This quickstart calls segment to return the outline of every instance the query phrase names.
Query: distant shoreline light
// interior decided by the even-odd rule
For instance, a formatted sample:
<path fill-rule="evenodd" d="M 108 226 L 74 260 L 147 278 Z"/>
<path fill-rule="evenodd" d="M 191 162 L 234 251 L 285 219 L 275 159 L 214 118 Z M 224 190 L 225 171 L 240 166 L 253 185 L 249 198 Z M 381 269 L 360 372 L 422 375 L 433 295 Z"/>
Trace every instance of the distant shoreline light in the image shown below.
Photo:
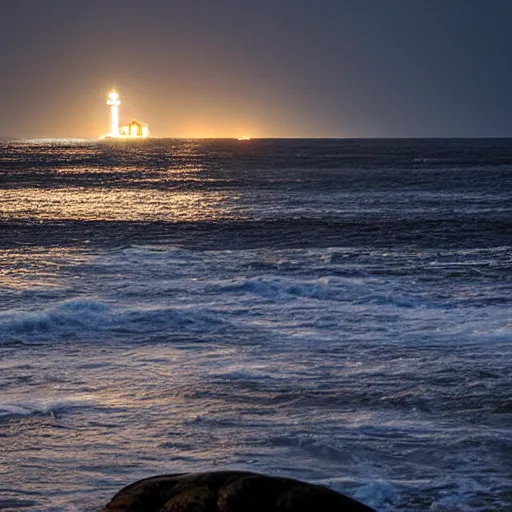
<path fill-rule="evenodd" d="M 109 134 L 104 135 L 99 139 L 144 139 L 149 138 L 149 126 L 132 119 L 131 124 L 119 126 L 119 107 L 121 103 L 119 95 L 114 88 L 109 94 L 107 100 L 107 105 L 109 106 L 110 116 L 110 124 L 111 130 Z"/>

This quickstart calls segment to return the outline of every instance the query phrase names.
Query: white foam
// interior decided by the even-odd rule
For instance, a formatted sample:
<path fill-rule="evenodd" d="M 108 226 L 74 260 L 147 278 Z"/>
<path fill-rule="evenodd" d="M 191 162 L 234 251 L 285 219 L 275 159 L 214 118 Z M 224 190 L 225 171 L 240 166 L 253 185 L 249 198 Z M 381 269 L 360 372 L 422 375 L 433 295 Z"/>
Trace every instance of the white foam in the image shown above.
<path fill-rule="evenodd" d="M 100 328 L 109 322 L 109 314 L 110 308 L 105 304 L 94 300 L 76 299 L 59 303 L 53 307 L 38 312 L 12 311 L 0 315 L 0 336 L 33 335 L 49 334 L 71 329 L 78 330 L 86 328 Z"/>
<path fill-rule="evenodd" d="M 0 403 L 0 417 L 13 416 L 29 416 L 38 414 L 51 416 L 65 410 L 87 407 L 93 407 L 98 405 L 97 401 L 88 397 L 77 397 L 64 400 L 52 400 L 44 399 L 26 402 Z"/>
<path fill-rule="evenodd" d="M 252 278 L 236 280 L 231 282 L 221 284 L 219 287 L 219 292 L 229 292 L 250 293 L 268 298 L 283 299 L 294 297 L 302 297 L 322 300 L 323 299 L 335 298 L 339 293 L 335 286 L 331 286 L 328 278 L 322 278 L 315 280 L 292 280 L 271 276 L 261 276 Z"/>
<path fill-rule="evenodd" d="M 371 507 L 382 512 L 391 512 L 396 509 L 390 503 L 396 500 L 397 494 L 396 490 L 391 483 L 381 480 L 377 480 L 358 487 L 354 493 L 353 497 Z"/>
<path fill-rule="evenodd" d="M 90 299 L 76 299 L 58 303 L 52 307 L 37 312 L 13 310 L 0 315 L 0 340 L 9 341 L 20 339 L 31 339 L 52 338 L 60 335 L 85 337 L 103 332 L 125 331 L 138 332 L 168 331 L 189 332 L 211 332 L 224 326 L 226 322 L 214 311 L 198 307 L 154 307 L 124 308 L 118 305 L 115 307 L 99 301 Z"/>

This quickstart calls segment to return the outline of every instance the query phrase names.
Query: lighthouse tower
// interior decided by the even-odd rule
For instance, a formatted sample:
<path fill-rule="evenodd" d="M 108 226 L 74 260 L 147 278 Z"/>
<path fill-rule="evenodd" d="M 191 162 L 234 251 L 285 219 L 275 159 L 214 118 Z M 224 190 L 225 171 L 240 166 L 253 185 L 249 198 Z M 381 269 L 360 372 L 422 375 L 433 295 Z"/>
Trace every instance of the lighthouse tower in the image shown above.
<path fill-rule="evenodd" d="M 120 137 L 119 126 L 119 106 L 120 104 L 119 95 L 114 89 L 109 93 L 107 104 L 110 108 L 111 133 L 110 134 L 111 137 Z"/>
<path fill-rule="evenodd" d="M 122 139 L 145 139 L 149 137 L 149 127 L 145 124 L 134 120 L 129 124 L 120 126 L 119 121 L 119 107 L 121 103 L 119 99 L 119 95 L 116 90 L 113 89 L 108 95 L 107 104 L 109 106 L 110 114 L 110 133 L 101 137 L 103 139 L 109 139 L 113 138 Z"/>

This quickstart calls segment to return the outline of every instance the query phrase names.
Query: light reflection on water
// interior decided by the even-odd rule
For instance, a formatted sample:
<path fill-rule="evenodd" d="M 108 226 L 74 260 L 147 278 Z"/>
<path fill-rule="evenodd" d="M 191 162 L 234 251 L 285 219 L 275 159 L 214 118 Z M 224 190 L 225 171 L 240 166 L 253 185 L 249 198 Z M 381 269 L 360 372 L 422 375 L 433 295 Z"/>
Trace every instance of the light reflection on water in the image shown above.
<path fill-rule="evenodd" d="M 3 189 L 0 204 L 0 221 L 60 220 L 185 221 L 210 221 L 231 218 L 232 212 L 227 200 L 237 199 L 232 190 L 226 193 L 222 177 L 212 177 L 207 167 L 212 165 L 207 156 L 215 156 L 215 149 L 208 147 L 209 141 L 183 141 L 163 140 L 137 144 L 110 144 L 93 141 L 74 141 L 29 140 L 3 143 L 0 158 L 0 169 Z M 206 184 L 215 182 L 220 183 L 211 189 Z"/>
<path fill-rule="evenodd" d="M 0 249 L 0 293 L 10 290 L 20 291 L 38 289 L 59 289 L 64 287 L 62 276 L 72 271 L 75 267 L 91 262 L 94 256 L 83 249 L 68 247 L 63 248 L 59 247 L 54 248 L 40 247 L 33 247 L 14 249 Z"/>
<path fill-rule="evenodd" d="M 233 198 L 226 194 L 217 192 L 195 192 L 191 191 L 183 193 L 170 191 L 132 189 L 92 189 L 70 188 L 47 190 L 30 188 L 18 190 L 8 190 L 4 192 L 2 205 L 0 207 L 0 216 L 12 220 L 19 218 L 25 220 L 62 220 L 141 221 L 212 221 L 229 218 L 231 210 L 226 200 Z"/>
<path fill-rule="evenodd" d="M 43 142 L 31 146 L 32 140 L 25 143 L 13 143 L 5 147 L 0 159 L 5 172 L 3 177 L 4 183 L 0 205 L 0 221 L 21 221 L 25 223 L 33 221 L 121 221 L 184 222 L 213 221 L 232 218 L 234 214 L 233 205 L 238 195 L 222 189 L 222 180 L 209 175 L 204 166 L 204 144 L 199 141 L 179 142 L 168 141 L 145 145 L 110 145 L 97 143 Z M 217 181 L 220 185 L 210 188 L 204 185 Z M 27 149 L 30 154 L 30 161 L 26 164 Z"/>

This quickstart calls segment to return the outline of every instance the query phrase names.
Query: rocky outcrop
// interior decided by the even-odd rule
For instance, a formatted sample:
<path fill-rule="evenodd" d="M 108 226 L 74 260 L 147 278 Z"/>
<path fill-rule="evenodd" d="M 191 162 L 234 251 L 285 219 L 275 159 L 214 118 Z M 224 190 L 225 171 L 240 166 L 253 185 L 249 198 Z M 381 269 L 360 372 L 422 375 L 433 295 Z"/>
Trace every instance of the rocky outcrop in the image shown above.
<path fill-rule="evenodd" d="M 322 486 L 310 484 L 287 478 L 272 477 L 255 473 L 234 471 L 194 473 L 158 476 L 141 480 L 122 489 L 106 506 L 103 512 L 276 512 L 372 512 L 372 509 L 350 498 Z"/>

